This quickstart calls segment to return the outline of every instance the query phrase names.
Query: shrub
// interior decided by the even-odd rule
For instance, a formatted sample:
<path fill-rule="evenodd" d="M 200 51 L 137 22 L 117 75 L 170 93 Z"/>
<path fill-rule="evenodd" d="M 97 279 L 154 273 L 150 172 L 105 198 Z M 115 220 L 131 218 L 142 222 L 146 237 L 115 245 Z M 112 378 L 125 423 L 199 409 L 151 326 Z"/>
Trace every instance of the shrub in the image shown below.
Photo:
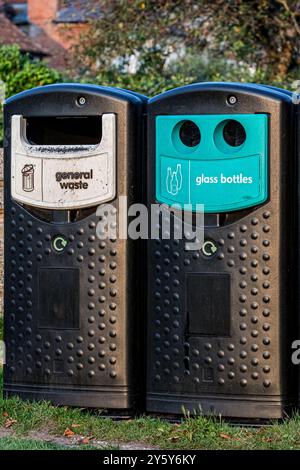
<path fill-rule="evenodd" d="M 63 80 L 63 77 L 61 73 L 47 66 L 44 62 L 37 60 L 33 60 L 28 56 L 30 55 L 22 54 L 17 46 L 0 46 L 0 81 L 4 84 L 5 90 L 5 98 L 9 97 L 15 94 L 30 88 L 56 83 Z M 2 142 L 3 135 L 2 116 L 2 111 L 1 109 L 0 128 L 0 145 Z"/>

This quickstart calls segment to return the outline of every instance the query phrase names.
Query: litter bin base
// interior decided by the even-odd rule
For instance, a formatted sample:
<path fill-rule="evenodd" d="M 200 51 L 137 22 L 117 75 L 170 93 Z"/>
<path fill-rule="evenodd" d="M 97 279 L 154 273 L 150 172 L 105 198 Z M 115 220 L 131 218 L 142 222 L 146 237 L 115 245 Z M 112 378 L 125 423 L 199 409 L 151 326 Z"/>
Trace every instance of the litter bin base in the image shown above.
<path fill-rule="evenodd" d="M 211 395 L 207 396 L 204 395 L 185 398 L 180 395 L 161 393 L 163 394 L 148 394 L 147 401 L 147 411 L 155 413 L 178 414 L 185 415 L 189 413 L 191 416 L 198 415 L 209 415 L 229 417 L 233 418 L 260 419 L 277 419 L 285 417 L 291 410 L 290 401 L 282 397 L 238 396 L 215 396 Z"/>
<path fill-rule="evenodd" d="M 94 389 L 80 387 L 71 389 L 59 386 L 59 389 L 52 387 L 47 388 L 43 386 L 24 385 L 20 386 L 11 384 L 4 386 L 4 396 L 7 398 L 17 396 L 23 399 L 31 401 L 40 401 L 45 400 L 57 405 L 77 406 L 81 407 L 110 409 L 129 410 L 134 408 L 137 404 L 137 396 L 131 393 L 124 387 L 117 387 L 113 389 L 107 389 L 103 387 L 92 388 Z"/>

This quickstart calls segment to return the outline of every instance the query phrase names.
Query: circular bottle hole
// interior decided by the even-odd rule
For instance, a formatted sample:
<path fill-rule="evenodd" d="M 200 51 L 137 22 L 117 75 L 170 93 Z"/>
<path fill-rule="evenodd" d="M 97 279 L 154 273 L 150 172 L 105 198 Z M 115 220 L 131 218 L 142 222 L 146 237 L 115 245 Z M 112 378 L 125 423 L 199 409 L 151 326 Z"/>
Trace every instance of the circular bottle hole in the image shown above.
<path fill-rule="evenodd" d="M 244 127 L 238 121 L 234 120 L 228 120 L 224 126 L 223 131 L 223 137 L 226 143 L 231 146 L 234 147 L 238 147 L 242 145 L 245 141 L 246 139 L 246 133 Z"/>
<path fill-rule="evenodd" d="M 200 142 L 201 138 L 200 130 L 199 128 L 193 121 L 187 120 L 182 123 L 179 130 L 179 136 L 181 141 L 185 146 L 189 147 L 193 147 L 197 146 Z"/>

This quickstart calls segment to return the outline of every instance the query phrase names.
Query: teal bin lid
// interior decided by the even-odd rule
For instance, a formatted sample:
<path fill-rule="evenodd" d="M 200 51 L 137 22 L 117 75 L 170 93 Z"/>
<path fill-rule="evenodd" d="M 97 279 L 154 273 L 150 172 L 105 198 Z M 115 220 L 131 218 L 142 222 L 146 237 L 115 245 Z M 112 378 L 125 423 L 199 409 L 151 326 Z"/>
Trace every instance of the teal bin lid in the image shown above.
<path fill-rule="evenodd" d="M 268 114 L 232 114 L 228 115 L 188 115 L 156 116 L 156 201 L 171 205 L 175 204 L 183 208 L 184 204 L 193 205 L 193 210 L 197 210 L 196 204 L 204 205 L 204 212 L 216 213 L 233 211 L 263 203 L 268 197 Z M 230 146 L 224 139 L 223 131 L 226 124 L 230 120 L 238 121 L 243 127 L 245 131 L 245 140 L 240 146 Z M 200 142 L 193 147 L 189 147 L 182 142 L 180 136 L 180 128 L 185 121 L 191 121 L 197 125 L 201 134 Z"/>

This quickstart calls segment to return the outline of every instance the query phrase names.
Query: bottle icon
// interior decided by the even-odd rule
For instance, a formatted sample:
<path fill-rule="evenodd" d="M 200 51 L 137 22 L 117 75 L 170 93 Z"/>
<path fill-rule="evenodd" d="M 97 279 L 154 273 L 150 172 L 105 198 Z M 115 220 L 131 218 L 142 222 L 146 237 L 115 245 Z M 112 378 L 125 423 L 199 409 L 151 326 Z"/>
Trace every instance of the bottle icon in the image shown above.
<path fill-rule="evenodd" d="M 175 171 L 172 173 L 171 184 L 171 192 L 174 196 L 175 195 L 178 193 L 178 183 L 177 174 Z"/>
<path fill-rule="evenodd" d="M 182 187 L 182 179 L 183 179 L 182 177 L 181 164 L 177 164 L 177 170 L 176 168 L 178 183 L 178 191 L 180 191 Z"/>
<path fill-rule="evenodd" d="M 181 189 L 182 187 L 182 183 L 183 179 L 182 174 L 181 164 L 177 164 L 176 169 L 174 172 L 171 168 L 172 167 L 168 167 L 167 170 L 166 186 L 167 190 L 168 193 L 174 196 L 176 196 Z"/>
<path fill-rule="evenodd" d="M 168 167 L 167 172 L 166 184 L 167 190 L 168 193 L 172 194 L 171 186 L 171 182 L 172 176 L 171 167 Z"/>
<path fill-rule="evenodd" d="M 23 191 L 28 192 L 32 192 L 34 189 L 34 166 L 31 164 L 25 164 L 21 171 L 22 175 L 22 187 Z"/>

